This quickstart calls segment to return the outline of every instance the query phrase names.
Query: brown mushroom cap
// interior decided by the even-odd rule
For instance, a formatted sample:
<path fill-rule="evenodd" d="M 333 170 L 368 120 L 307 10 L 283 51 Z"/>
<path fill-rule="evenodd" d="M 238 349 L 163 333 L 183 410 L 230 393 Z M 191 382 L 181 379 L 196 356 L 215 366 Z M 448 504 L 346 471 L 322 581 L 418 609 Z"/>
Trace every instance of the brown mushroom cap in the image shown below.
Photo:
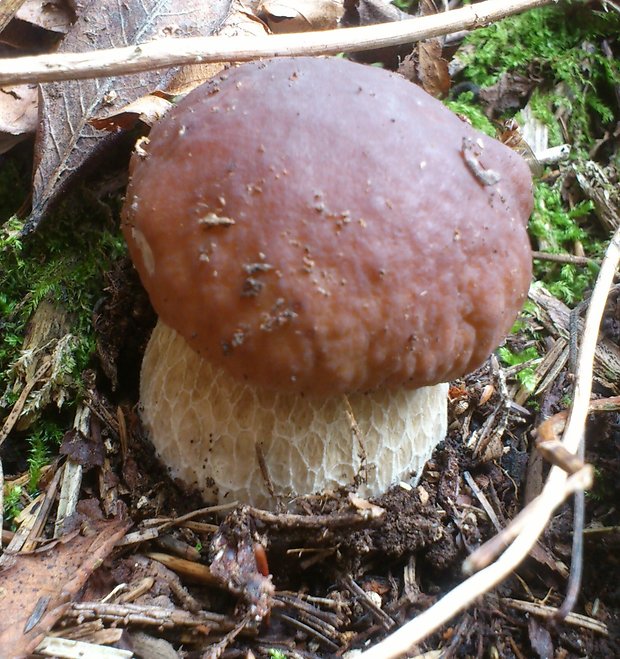
<path fill-rule="evenodd" d="M 531 254 L 525 227 L 532 206 L 530 173 L 525 162 L 512 150 L 472 129 L 426 93 L 395 74 L 340 59 L 295 58 L 251 63 L 230 70 L 219 79 L 195 90 L 151 129 L 150 142 L 134 154 L 122 224 L 132 257 L 159 316 L 182 335 L 194 350 L 240 379 L 275 389 L 327 394 L 374 389 L 382 385 L 417 387 L 447 381 L 477 367 L 508 333 L 527 292 L 531 274 Z"/>

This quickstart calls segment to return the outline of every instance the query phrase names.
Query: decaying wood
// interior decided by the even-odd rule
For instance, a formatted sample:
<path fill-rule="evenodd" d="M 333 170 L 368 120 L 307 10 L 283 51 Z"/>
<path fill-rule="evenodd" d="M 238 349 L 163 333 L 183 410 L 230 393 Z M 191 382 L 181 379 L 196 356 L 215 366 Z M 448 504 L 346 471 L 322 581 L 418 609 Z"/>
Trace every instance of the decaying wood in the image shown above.
<path fill-rule="evenodd" d="M 560 336 L 567 340 L 570 336 L 570 309 L 562 302 L 552 295 L 541 286 L 532 286 L 528 295 L 538 308 L 539 319 L 552 336 Z M 600 337 L 596 348 L 594 366 L 594 379 L 614 393 L 620 393 L 620 348 L 604 337 Z M 583 331 L 584 323 L 580 320 L 578 324 L 579 332 Z"/>
<path fill-rule="evenodd" d="M 70 458 L 68 458 L 64 466 L 62 482 L 61 486 L 54 530 L 54 537 L 58 538 L 62 535 L 64 523 L 76 510 L 80 490 L 82 482 L 82 466 Z M 73 425 L 74 429 L 79 432 L 84 436 L 88 436 L 90 421 L 90 412 L 88 408 L 83 406 L 78 406 Z"/>
<path fill-rule="evenodd" d="M 72 604 L 63 616 L 63 620 L 83 622 L 97 620 L 101 620 L 105 623 L 122 627 L 126 627 L 133 624 L 164 629 L 172 629 L 176 627 L 184 627 L 188 628 L 203 627 L 210 629 L 214 633 L 226 633 L 235 628 L 235 621 L 225 615 L 202 611 L 198 613 L 191 613 L 181 609 L 172 609 L 155 606 L 132 604 L 117 604 L 94 602 L 82 602 Z"/>
<path fill-rule="evenodd" d="M 21 6 L 25 0 L 4 0 L 0 4 L 0 33 L 12 19 Z"/>
<path fill-rule="evenodd" d="M 45 638 L 36 648 L 36 652 L 41 655 L 48 657 L 55 657 L 58 659 L 79 659 L 83 657 L 96 657 L 99 659 L 129 659 L 134 656 L 133 652 L 90 642 L 79 641 L 49 636 Z"/>

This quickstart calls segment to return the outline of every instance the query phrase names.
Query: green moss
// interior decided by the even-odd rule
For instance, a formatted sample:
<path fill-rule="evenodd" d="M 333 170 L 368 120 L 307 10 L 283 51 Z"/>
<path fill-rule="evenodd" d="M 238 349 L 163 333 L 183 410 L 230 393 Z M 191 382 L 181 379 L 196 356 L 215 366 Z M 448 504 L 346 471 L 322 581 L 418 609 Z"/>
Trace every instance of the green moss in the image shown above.
<path fill-rule="evenodd" d="M 584 228 L 579 224 L 579 220 L 589 214 L 592 209 L 592 204 L 588 201 L 582 202 L 569 211 L 565 209 L 558 184 L 549 185 L 540 181 L 534 188 L 534 209 L 529 227 L 531 235 L 538 239 L 539 247 L 551 252 L 565 251 L 575 240 L 583 241 L 588 237 Z"/>
<path fill-rule="evenodd" d="M 587 65 L 596 62 L 597 74 L 614 75 L 613 67 L 606 57 L 591 53 L 587 46 L 593 39 L 617 32 L 620 25 L 620 17 L 614 12 L 596 12 L 588 8 L 562 3 L 559 7 L 550 6 L 526 12 L 503 20 L 471 33 L 465 42 L 474 46 L 473 53 L 463 56 L 469 78 L 481 86 L 493 85 L 507 71 L 525 71 L 531 66 L 537 67 L 540 74 L 551 73 L 559 80 L 572 81 L 578 79 L 587 84 L 593 80 L 588 77 Z"/>
<path fill-rule="evenodd" d="M 82 198 L 79 205 L 73 200 L 65 205 L 49 219 L 39 232 L 24 241 L 20 237 L 21 222 L 12 217 L 0 230 L 0 382 L 4 380 L 8 366 L 15 360 L 22 342 L 27 321 L 43 299 L 49 299 L 61 304 L 73 319 L 72 333 L 77 337 L 74 349 L 69 358 L 73 360 L 72 369 L 79 373 L 84 367 L 94 346 L 92 327 L 92 313 L 95 302 L 101 295 L 104 274 L 125 251 L 123 239 L 113 226 L 106 226 L 107 220 L 101 208 L 95 203 Z"/>
<path fill-rule="evenodd" d="M 268 654 L 270 659 L 287 659 L 287 655 L 283 652 L 279 650 L 273 648 L 268 650 Z"/>
<path fill-rule="evenodd" d="M 69 335 L 59 342 L 51 372 L 49 384 L 61 389 L 63 405 L 70 410 L 75 400 L 80 397 L 81 375 L 92 355 L 95 345 L 92 317 L 96 301 L 101 297 L 104 284 L 104 275 L 125 252 L 124 242 L 112 217 L 117 209 L 112 212 L 87 192 L 80 192 L 67 198 L 33 236 L 20 237 L 22 222 L 13 216 L 0 225 L 0 403 L 7 411 L 15 402 L 21 389 L 8 386 L 16 377 L 11 368 L 19 357 L 28 321 L 41 302 L 47 299 L 63 307 L 70 321 Z M 41 417 L 36 414 L 25 438 L 29 475 L 27 490 L 33 494 L 38 487 L 42 469 L 56 453 L 62 432 L 61 425 L 44 413 Z M 9 165 L 0 171 L 0 209 L 14 211 L 22 188 L 16 169 Z M 10 518 L 18 512 L 19 493 L 16 488 L 5 506 Z"/>
<path fill-rule="evenodd" d="M 529 226 L 529 231 L 537 250 L 553 253 L 572 252 L 573 245 L 577 241 L 581 244 L 586 255 L 594 259 L 600 258 L 604 250 L 604 242 L 593 236 L 593 229 L 589 226 L 587 232 L 584 225 L 593 207 L 591 201 L 582 201 L 570 210 L 566 210 L 565 205 L 561 197 L 560 182 L 550 185 L 539 181 L 534 188 L 535 205 Z M 550 292 L 571 306 L 583 298 L 584 291 L 593 285 L 599 269 L 595 266 L 578 266 L 536 261 L 534 274 L 536 279 L 544 282 Z"/>
<path fill-rule="evenodd" d="M 520 352 L 513 352 L 505 347 L 498 348 L 498 354 L 502 362 L 508 366 L 516 366 L 534 359 L 541 358 L 535 346 L 531 346 Z M 518 382 L 531 393 L 534 389 L 536 384 L 534 372 L 534 368 L 530 366 L 524 368 L 516 374 Z"/>
<path fill-rule="evenodd" d="M 617 62 L 606 57 L 597 44 L 605 37 L 612 37 L 620 32 L 620 15 L 616 12 L 598 12 L 580 4 L 564 4 L 542 8 L 511 17 L 472 33 L 465 41 L 469 48 L 463 48 L 461 59 L 466 66 L 464 74 L 468 79 L 482 87 L 492 86 L 508 71 L 544 80 L 545 87 L 542 91 L 550 110 L 564 109 L 568 118 L 568 127 L 573 145 L 579 145 L 591 138 L 593 118 L 607 124 L 613 121 L 613 87 L 620 82 L 620 70 Z"/>
<path fill-rule="evenodd" d="M 457 99 L 444 101 L 445 105 L 453 112 L 467 118 L 473 127 L 492 137 L 497 137 L 497 130 L 491 121 L 487 117 L 478 103 L 474 99 L 473 93 L 468 91 L 459 95 Z"/>
<path fill-rule="evenodd" d="M 38 424 L 36 430 L 29 434 L 27 441 L 29 446 L 28 453 L 28 457 L 29 479 L 27 489 L 32 496 L 37 491 L 43 467 L 48 464 L 53 454 L 57 453 L 63 434 L 63 430 L 54 422 L 45 421 Z"/>
<path fill-rule="evenodd" d="M 22 492 L 22 486 L 16 485 L 9 488 L 4 497 L 3 515 L 5 522 L 10 524 L 19 514 L 22 508 L 21 500 Z"/>

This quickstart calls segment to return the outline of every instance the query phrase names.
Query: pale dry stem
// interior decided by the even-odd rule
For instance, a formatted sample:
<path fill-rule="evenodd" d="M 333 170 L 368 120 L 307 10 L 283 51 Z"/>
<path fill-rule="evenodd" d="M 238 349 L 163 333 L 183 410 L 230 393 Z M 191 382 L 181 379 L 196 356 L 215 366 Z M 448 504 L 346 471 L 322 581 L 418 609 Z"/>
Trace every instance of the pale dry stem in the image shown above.
<path fill-rule="evenodd" d="M 79 53 L 62 53 L 0 59 L 0 85 L 80 79 L 123 75 L 180 65 L 246 61 L 268 57 L 311 55 L 326 55 L 394 46 L 461 31 L 479 28 L 511 15 L 549 4 L 555 0 L 486 0 L 458 9 L 397 22 L 342 29 L 302 33 L 236 37 L 218 36 L 162 39 L 132 46 Z"/>

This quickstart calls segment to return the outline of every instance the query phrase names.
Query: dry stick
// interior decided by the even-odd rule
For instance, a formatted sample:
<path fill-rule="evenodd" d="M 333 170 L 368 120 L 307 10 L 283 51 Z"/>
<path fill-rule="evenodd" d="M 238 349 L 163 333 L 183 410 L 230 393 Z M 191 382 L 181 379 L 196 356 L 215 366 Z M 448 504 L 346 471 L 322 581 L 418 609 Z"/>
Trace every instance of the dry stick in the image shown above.
<path fill-rule="evenodd" d="M 550 253 L 538 251 L 533 251 L 532 255 L 535 260 L 540 260 L 582 266 L 586 266 L 590 264 L 598 265 L 595 260 L 588 257 L 581 257 L 570 254 L 558 253 Z"/>
<path fill-rule="evenodd" d="M 527 513 L 528 521 L 514 541 L 493 564 L 467 579 L 431 607 L 372 648 L 362 653 L 362 659 L 392 659 L 403 655 L 415 644 L 420 642 L 512 572 L 527 555 L 543 531 L 556 507 L 575 491 L 589 487 L 593 471 L 591 466 L 585 465 L 580 471 L 570 476 L 557 467 L 552 467 L 543 492 L 522 513 Z M 600 323 L 603 315 L 608 293 L 613 283 L 615 272 L 620 260 L 620 227 L 612 238 L 603 260 L 587 313 L 577 369 L 573 404 L 563 438 L 564 447 L 573 453 L 577 451 L 587 417 L 593 371 L 593 363 Z"/>
<path fill-rule="evenodd" d="M 148 42 L 138 45 L 80 53 L 67 53 L 0 59 L 0 85 L 80 79 L 129 74 L 177 65 L 219 62 L 246 61 L 265 57 L 336 54 L 344 51 L 353 52 L 409 43 L 462 30 L 479 28 L 511 15 L 549 4 L 555 0 L 486 0 L 479 3 L 442 13 L 397 22 L 350 28 L 294 34 L 283 34 L 260 36 L 172 38 Z"/>
<path fill-rule="evenodd" d="M 45 374 L 51 365 L 51 360 L 46 360 L 30 381 L 25 384 L 19 397 L 13 406 L 3 425 L 0 429 L 0 448 L 8 436 L 18 420 L 26 403 L 28 396 L 34 387 Z"/>
<path fill-rule="evenodd" d="M 565 619 L 570 612 L 574 608 L 581 585 L 583 569 L 583 530 L 585 523 L 585 495 L 583 491 L 577 491 L 574 496 L 573 513 L 573 532 L 571 558 L 571 566 L 567 586 L 565 598 L 556 615 L 558 620 Z M 573 342 L 576 346 L 579 324 L 579 317 L 583 302 L 571 311 L 569 319 L 569 328 L 571 340 L 569 344 L 570 348 L 569 356 L 570 372 L 575 373 L 577 356 L 576 351 L 573 347 Z M 578 449 L 575 455 L 582 463 L 585 459 L 585 433 L 582 432 Z"/>

